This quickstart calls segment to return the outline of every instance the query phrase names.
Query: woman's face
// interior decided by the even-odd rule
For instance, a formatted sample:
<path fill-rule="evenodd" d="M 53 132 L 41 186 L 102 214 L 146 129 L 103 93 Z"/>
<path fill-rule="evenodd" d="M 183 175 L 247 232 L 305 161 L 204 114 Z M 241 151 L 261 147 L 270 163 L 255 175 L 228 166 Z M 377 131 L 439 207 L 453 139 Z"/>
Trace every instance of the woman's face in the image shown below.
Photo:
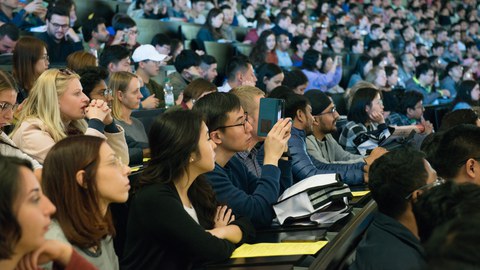
<path fill-rule="evenodd" d="M 244 9 L 244 16 L 247 18 L 254 18 L 255 16 L 255 10 L 253 6 L 252 5 L 248 5 L 246 9 Z"/>
<path fill-rule="evenodd" d="M 320 54 L 318 57 L 318 59 L 316 63 L 316 68 L 319 70 L 321 70 L 321 67 L 323 62 Z"/>
<path fill-rule="evenodd" d="M 472 101 L 479 101 L 480 99 L 480 88 L 478 83 L 472 90 L 471 93 L 471 97 Z"/>
<path fill-rule="evenodd" d="M 305 24 L 303 23 L 298 23 L 296 27 L 296 30 L 297 34 L 304 34 L 305 30 Z"/>
<path fill-rule="evenodd" d="M 308 81 L 307 83 L 300 85 L 293 89 L 292 89 L 295 94 L 304 95 L 305 90 L 308 85 Z"/>
<path fill-rule="evenodd" d="M 276 41 L 275 35 L 271 34 L 273 35 L 269 35 L 266 40 L 266 45 L 269 51 L 271 51 L 275 49 Z"/>
<path fill-rule="evenodd" d="M 0 128 L 4 128 L 3 127 L 10 124 L 13 118 L 14 111 L 14 107 L 12 106 L 16 104 L 16 102 L 17 94 L 15 90 L 11 89 L 12 90 L 8 90 L 0 91 L 0 106 L 3 108 L 0 108 Z"/>
<path fill-rule="evenodd" d="M 306 25 L 305 28 L 304 35 L 308 37 L 309 38 L 311 38 L 313 35 L 313 26 L 311 25 Z"/>
<path fill-rule="evenodd" d="M 79 79 L 75 78 L 68 81 L 67 88 L 63 94 L 59 98 L 59 105 L 62 118 L 65 121 L 79 120 L 85 118 L 85 110 L 89 103 L 89 98 L 83 93 L 81 84 Z"/>
<path fill-rule="evenodd" d="M 128 176 L 131 169 L 126 165 L 124 165 L 120 159 L 106 142 L 103 142 L 99 150 L 98 168 L 95 177 L 98 199 L 101 205 L 101 209 L 106 210 L 108 205 L 111 203 L 122 203 L 127 201 L 130 187 Z"/>
<path fill-rule="evenodd" d="M 370 120 L 373 120 L 372 115 L 375 114 L 383 114 L 384 109 L 383 102 L 379 94 L 377 94 L 375 98 L 372 100 L 371 104 L 366 106 L 366 109 L 365 109 L 370 118 Z"/>
<path fill-rule="evenodd" d="M 374 84 L 378 87 L 385 87 L 387 82 L 387 78 L 386 75 L 385 70 L 379 70 L 376 75 L 377 75 Z"/>
<path fill-rule="evenodd" d="M 322 14 L 326 14 L 328 12 L 329 8 L 329 4 L 327 3 L 323 3 L 321 7 L 321 12 Z"/>
<path fill-rule="evenodd" d="M 284 79 L 284 74 L 283 72 L 276 75 L 269 79 L 268 80 L 265 76 L 264 78 L 264 82 L 266 86 L 266 90 L 268 94 L 269 93 L 275 88 L 279 86 L 280 86 Z"/>
<path fill-rule="evenodd" d="M 20 226 L 22 233 L 21 237 L 14 250 L 24 253 L 30 252 L 40 247 L 45 240 L 44 236 L 48 229 L 51 221 L 50 217 L 56 210 L 55 206 L 52 203 L 42 192 L 39 182 L 32 171 L 22 166 L 19 170 L 20 177 L 19 182 L 20 187 L 18 196 L 14 204 L 13 210 L 17 213 L 17 220 Z"/>
<path fill-rule="evenodd" d="M 34 69 L 37 77 L 41 75 L 44 71 L 48 69 L 49 65 L 49 59 L 46 48 L 43 48 L 43 50 L 42 54 L 39 59 L 35 64 Z"/>
<path fill-rule="evenodd" d="M 200 173 L 203 173 L 211 171 L 215 168 L 215 152 L 216 144 L 211 140 L 209 135 L 209 131 L 205 123 L 202 121 L 202 126 L 200 132 L 200 136 L 198 144 L 198 148 L 199 154 L 193 153 L 190 160 L 194 160 L 191 163 L 190 168 L 195 170 Z"/>
<path fill-rule="evenodd" d="M 215 28 L 220 28 L 222 25 L 224 20 L 224 16 L 223 13 L 221 13 L 216 16 L 212 18 L 212 27 Z"/>
<path fill-rule="evenodd" d="M 312 48 L 313 49 L 320 53 L 322 53 L 323 49 L 323 45 L 324 45 L 322 40 L 318 39 L 315 43 Z"/>
<path fill-rule="evenodd" d="M 121 102 L 124 107 L 130 110 L 138 109 L 140 105 L 141 99 L 143 97 L 140 91 L 140 83 L 138 79 L 134 77 L 130 80 L 130 82 L 126 91 L 125 92 L 117 91 L 117 95 L 119 95 L 119 98 Z"/>

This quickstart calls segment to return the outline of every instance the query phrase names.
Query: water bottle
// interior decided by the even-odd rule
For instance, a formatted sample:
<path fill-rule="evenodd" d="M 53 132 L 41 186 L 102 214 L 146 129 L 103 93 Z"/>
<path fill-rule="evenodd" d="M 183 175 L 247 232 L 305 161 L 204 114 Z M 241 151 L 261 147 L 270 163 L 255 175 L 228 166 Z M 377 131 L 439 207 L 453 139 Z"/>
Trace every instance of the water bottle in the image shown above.
<path fill-rule="evenodd" d="M 173 91 L 173 87 L 170 82 L 170 78 L 166 77 L 168 78 L 165 78 L 164 89 L 165 107 L 165 108 L 169 108 L 175 105 L 175 103 Z"/>

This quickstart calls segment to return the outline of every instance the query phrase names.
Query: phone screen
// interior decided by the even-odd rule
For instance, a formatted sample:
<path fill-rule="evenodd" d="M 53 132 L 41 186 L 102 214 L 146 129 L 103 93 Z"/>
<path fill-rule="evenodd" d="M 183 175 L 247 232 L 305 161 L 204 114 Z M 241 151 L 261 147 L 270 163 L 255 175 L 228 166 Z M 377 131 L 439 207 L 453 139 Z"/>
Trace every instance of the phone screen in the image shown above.
<path fill-rule="evenodd" d="M 261 98 L 260 101 L 259 117 L 258 126 L 258 135 L 262 137 L 266 137 L 268 133 L 276 122 L 284 116 L 284 101 L 280 99 L 268 98 Z"/>

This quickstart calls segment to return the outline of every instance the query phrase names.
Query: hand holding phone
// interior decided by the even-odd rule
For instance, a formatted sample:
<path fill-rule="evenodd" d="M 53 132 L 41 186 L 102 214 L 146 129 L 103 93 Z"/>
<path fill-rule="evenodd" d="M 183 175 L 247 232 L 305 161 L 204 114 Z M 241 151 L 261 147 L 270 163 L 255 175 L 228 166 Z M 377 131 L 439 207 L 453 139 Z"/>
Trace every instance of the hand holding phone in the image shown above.
<path fill-rule="evenodd" d="M 267 135 L 278 120 L 284 117 L 284 100 L 271 98 L 262 98 L 260 100 L 258 124 L 258 130 L 257 134 L 261 137 L 266 137 Z"/>

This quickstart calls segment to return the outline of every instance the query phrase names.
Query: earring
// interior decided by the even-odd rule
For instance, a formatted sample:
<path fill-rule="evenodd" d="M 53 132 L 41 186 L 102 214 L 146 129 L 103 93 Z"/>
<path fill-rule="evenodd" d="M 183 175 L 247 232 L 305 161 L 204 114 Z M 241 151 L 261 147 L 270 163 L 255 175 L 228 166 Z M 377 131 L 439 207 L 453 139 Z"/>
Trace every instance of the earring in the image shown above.
<path fill-rule="evenodd" d="M 194 158 L 192 158 L 191 157 L 190 162 L 194 162 Z"/>

